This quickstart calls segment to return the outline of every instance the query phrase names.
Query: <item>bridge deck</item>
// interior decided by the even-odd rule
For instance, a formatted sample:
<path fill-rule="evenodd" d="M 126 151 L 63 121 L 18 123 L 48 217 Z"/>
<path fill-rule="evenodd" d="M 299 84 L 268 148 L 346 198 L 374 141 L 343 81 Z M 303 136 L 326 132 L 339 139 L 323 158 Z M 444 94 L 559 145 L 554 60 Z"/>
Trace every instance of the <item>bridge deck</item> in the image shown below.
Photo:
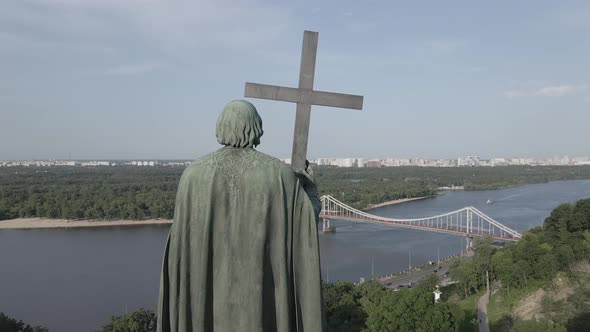
<path fill-rule="evenodd" d="M 405 219 L 397 219 L 374 215 L 353 208 L 337 200 L 331 196 L 322 196 L 322 212 L 319 216 L 325 220 L 333 219 L 380 224 L 405 228 L 427 231 L 458 235 L 481 237 L 487 236 L 496 239 L 506 241 L 514 241 L 521 238 L 521 234 L 510 228 L 501 224 L 474 207 L 468 207 L 438 215 L 423 218 Z"/>
<path fill-rule="evenodd" d="M 363 222 L 379 224 L 397 227 L 428 231 L 450 234 L 466 236 L 466 235 L 475 236 L 488 236 L 495 239 L 499 240 L 508 241 L 514 241 L 518 239 L 510 236 L 501 236 L 482 232 L 474 233 L 468 233 L 465 231 L 460 231 L 453 229 L 443 227 L 416 225 L 408 224 L 399 222 L 399 223 L 364 217 L 351 217 L 331 214 L 327 214 L 321 213 L 320 218 L 334 219 L 339 220 L 347 220 L 357 222 Z"/>

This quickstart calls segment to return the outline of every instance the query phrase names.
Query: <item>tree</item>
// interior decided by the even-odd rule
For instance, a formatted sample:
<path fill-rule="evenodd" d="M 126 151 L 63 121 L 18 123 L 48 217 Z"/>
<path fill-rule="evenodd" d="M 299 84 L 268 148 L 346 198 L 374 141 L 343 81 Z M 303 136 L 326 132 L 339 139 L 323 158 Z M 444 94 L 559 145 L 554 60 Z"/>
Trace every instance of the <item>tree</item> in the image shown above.
<path fill-rule="evenodd" d="M 545 219 L 543 228 L 545 235 L 550 243 L 555 244 L 561 242 L 563 235 L 567 233 L 568 229 L 568 225 L 572 219 L 573 211 L 573 206 L 570 204 L 562 204 L 553 210 L 548 218 Z"/>
<path fill-rule="evenodd" d="M 496 249 L 492 245 L 492 237 L 486 237 L 484 238 L 477 238 L 475 243 L 474 250 L 474 258 L 479 280 L 478 285 L 481 284 L 489 285 L 489 274 L 492 270 L 492 257 Z"/>
<path fill-rule="evenodd" d="M 478 286 L 478 273 L 476 264 L 473 260 L 469 259 L 456 259 L 451 266 L 450 273 L 452 278 L 460 284 L 464 291 L 464 296 L 467 297 L 473 290 L 477 290 Z"/>
<path fill-rule="evenodd" d="M 454 332 L 459 331 L 459 323 L 463 318 L 460 313 L 461 311 L 457 308 L 445 303 L 437 303 L 432 309 L 428 310 L 423 318 L 418 321 L 418 331 L 429 332 Z"/>
<path fill-rule="evenodd" d="M 492 261 L 493 269 L 496 276 L 500 281 L 502 286 L 506 288 L 509 295 L 510 289 L 510 285 L 514 283 L 514 266 L 512 254 L 512 250 L 507 249 L 497 251 L 493 256 Z"/>
<path fill-rule="evenodd" d="M 436 273 L 432 273 L 418 282 L 417 287 L 426 289 L 431 291 L 435 289 L 437 285 L 439 285 L 440 281 L 438 276 Z"/>
<path fill-rule="evenodd" d="M 557 273 L 559 266 L 559 261 L 557 256 L 553 247 L 547 243 L 542 243 L 540 246 L 542 253 L 539 258 L 536 265 L 533 269 L 533 274 L 536 278 L 549 280 Z"/>
<path fill-rule="evenodd" d="M 519 240 L 513 250 L 513 257 L 515 264 L 514 272 L 518 277 L 518 286 L 527 286 L 529 278 L 536 278 L 540 279 L 546 277 L 546 272 L 539 269 L 541 257 L 546 254 L 548 254 L 547 248 L 551 248 L 542 245 L 541 240 L 545 236 L 537 233 L 525 232 L 521 240 Z"/>
<path fill-rule="evenodd" d="M 9 219 L 9 215 L 7 211 L 0 207 L 0 220 L 2 220 Z"/>
<path fill-rule="evenodd" d="M 361 302 L 365 303 L 370 302 L 375 303 L 373 304 L 378 304 L 381 299 L 387 290 L 378 282 L 374 280 L 370 280 L 357 285 L 356 288 L 358 294 L 361 298 Z"/>
<path fill-rule="evenodd" d="M 434 297 L 431 291 L 423 288 L 417 288 L 415 289 L 404 289 L 397 292 L 388 291 L 384 292 L 380 304 L 377 306 L 368 308 L 367 313 L 367 326 L 366 331 L 382 332 L 383 331 L 398 331 L 402 332 L 419 331 L 458 331 L 458 321 L 456 313 L 458 311 L 446 304 L 434 304 Z"/>
<path fill-rule="evenodd" d="M 590 230 L 590 199 L 585 199 L 583 200 L 579 200 L 575 205 L 572 211 L 573 215 L 569 224 L 568 225 L 568 230 L 571 232 Z"/>
<path fill-rule="evenodd" d="M 11 318 L 0 312 L 0 331 L 5 332 L 48 332 L 47 328 L 40 326 L 31 327 L 30 325 L 26 324 L 21 320 L 18 320 Z"/>
<path fill-rule="evenodd" d="M 543 320 L 539 321 L 533 320 L 517 320 L 510 331 L 519 332 L 536 332 L 540 331 L 547 332 L 565 332 L 567 331 L 565 327 L 548 320 Z"/>
<path fill-rule="evenodd" d="M 586 256 L 590 256 L 590 231 L 587 230 L 582 233 L 582 236 L 583 240 L 581 241 L 581 245 L 584 249 L 585 252 L 588 253 Z"/>
<path fill-rule="evenodd" d="M 101 332 L 156 332 L 157 323 L 156 314 L 152 311 L 141 308 L 133 312 L 120 316 L 112 316 L 111 321 L 102 327 Z"/>
<path fill-rule="evenodd" d="M 335 283 L 324 283 L 323 286 L 325 311 L 327 324 L 329 329 L 335 331 L 361 331 L 365 324 L 366 315 L 359 301 L 362 295 L 357 286 L 350 282 L 339 281 Z"/>
<path fill-rule="evenodd" d="M 576 260 L 574 252 L 570 244 L 566 243 L 563 243 L 556 248 L 558 266 L 559 270 L 564 271 L 569 271 L 571 266 Z"/>

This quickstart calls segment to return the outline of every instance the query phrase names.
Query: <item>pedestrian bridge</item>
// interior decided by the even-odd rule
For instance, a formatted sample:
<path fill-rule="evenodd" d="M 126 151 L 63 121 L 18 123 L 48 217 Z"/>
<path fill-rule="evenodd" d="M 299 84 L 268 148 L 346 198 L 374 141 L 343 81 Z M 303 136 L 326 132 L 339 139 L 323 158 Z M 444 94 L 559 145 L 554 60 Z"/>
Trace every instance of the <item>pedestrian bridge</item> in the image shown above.
<path fill-rule="evenodd" d="M 367 213 L 351 207 L 341 202 L 329 195 L 321 196 L 322 210 L 320 217 L 323 221 L 323 231 L 327 232 L 333 230 L 330 224 L 330 220 L 347 220 L 355 222 L 361 222 L 379 224 L 412 229 L 450 234 L 461 235 L 469 237 L 490 237 L 494 239 L 505 241 L 515 241 L 521 238 L 521 234 L 493 219 L 474 207 L 468 207 L 438 215 L 421 218 L 405 219 L 383 217 Z"/>

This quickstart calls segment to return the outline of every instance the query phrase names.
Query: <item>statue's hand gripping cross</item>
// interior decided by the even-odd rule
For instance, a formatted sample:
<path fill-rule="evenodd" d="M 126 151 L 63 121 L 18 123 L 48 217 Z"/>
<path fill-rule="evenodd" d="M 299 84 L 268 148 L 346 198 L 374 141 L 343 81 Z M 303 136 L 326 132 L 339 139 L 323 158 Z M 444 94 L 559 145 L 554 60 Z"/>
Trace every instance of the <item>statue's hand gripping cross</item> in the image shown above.
<path fill-rule="evenodd" d="M 363 96 L 334 93 L 313 90 L 313 86 L 318 38 L 318 32 L 306 31 L 304 33 L 301 61 L 299 83 L 299 88 L 294 88 L 252 83 L 246 83 L 245 88 L 245 97 L 284 101 L 297 103 L 293 146 L 291 163 L 293 170 L 304 170 L 307 152 L 307 147 L 309 130 L 311 106 L 316 105 L 355 109 L 362 110 Z"/>

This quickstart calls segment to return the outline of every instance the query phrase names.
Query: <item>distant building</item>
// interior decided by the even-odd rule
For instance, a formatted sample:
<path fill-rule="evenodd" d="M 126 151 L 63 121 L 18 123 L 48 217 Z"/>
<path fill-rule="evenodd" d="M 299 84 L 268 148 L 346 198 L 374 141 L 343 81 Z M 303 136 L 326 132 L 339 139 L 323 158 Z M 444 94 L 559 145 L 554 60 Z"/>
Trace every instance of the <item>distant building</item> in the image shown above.
<path fill-rule="evenodd" d="M 462 166 L 475 167 L 480 166 L 480 160 L 478 156 L 468 156 L 464 158 L 458 158 L 457 163 L 458 166 Z"/>
<path fill-rule="evenodd" d="M 369 160 L 365 162 L 365 167 L 372 168 L 382 167 L 383 166 L 383 162 L 380 160 Z"/>
<path fill-rule="evenodd" d="M 355 167 L 357 166 L 356 159 L 352 158 L 344 158 L 340 159 L 337 159 L 337 166 L 340 167 Z"/>
<path fill-rule="evenodd" d="M 317 165 L 319 166 L 323 166 L 330 165 L 329 159 L 325 158 L 318 158 L 317 161 Z"/>
<path fill-rule="evenodd" d="M 406 166 L 425 167 L 491 167 L 517 165 L 542 166 L 545 165 L 590 165 L 590 157 L 556 157 L 543 159 L 527 158 L 494 158 L 483 160 L 478 156 L 468 156 L 455 159 L 392 158 L 382 159 L 348 158 L 318 158 L 315 163 L 320 166 L 355 167 L 402 167 Z M 71 166 L 94 167 L 122 165 L 144 167 L 152 167 L 160 165 L 169 167 L 186 166 L 190 165 L 191 161 L 176 161 L 162 162 L 155 160 L 135 161 L 127 161 L 118 163 L 109 161 L 88 161 L 54 160 L 6 160 L 0 161 L 0 167 L 38 167 Z M 291 164 L 291 158 L 282 159 L 284 163 Z"/>

